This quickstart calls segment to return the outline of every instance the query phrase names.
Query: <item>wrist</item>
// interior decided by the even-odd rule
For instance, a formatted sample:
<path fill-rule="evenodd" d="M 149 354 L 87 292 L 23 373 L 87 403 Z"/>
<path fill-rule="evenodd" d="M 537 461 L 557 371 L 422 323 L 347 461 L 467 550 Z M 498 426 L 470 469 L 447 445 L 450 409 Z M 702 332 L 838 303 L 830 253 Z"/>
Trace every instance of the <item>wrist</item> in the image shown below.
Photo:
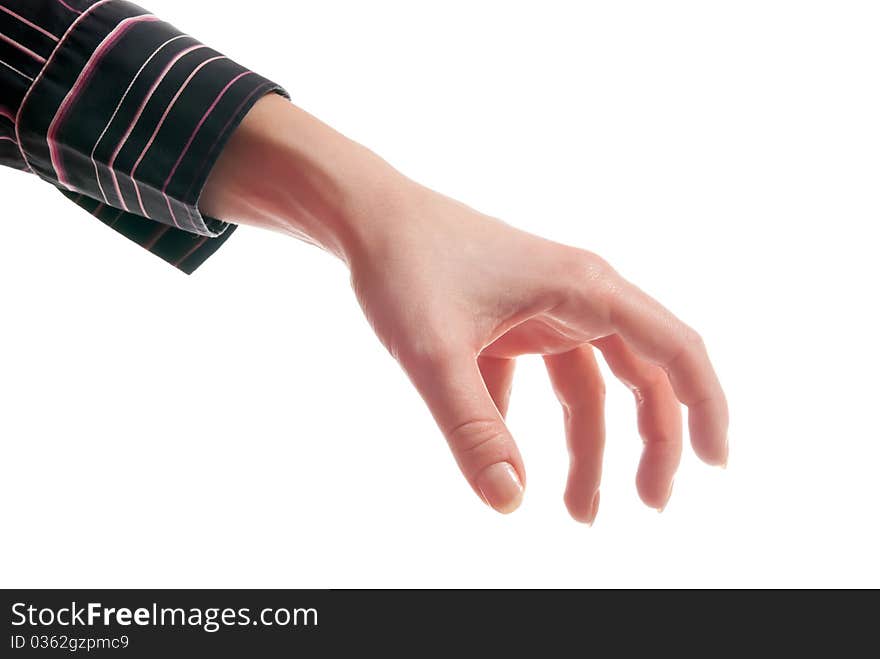
<path fill-rule="evenodd" d="M 270 95 L 255 105 L 227 145 L 206 185 L 200 204 L 204 212 L 221 220 L 276 230 L 320 246 L 349 264 L 378 240 L 409 197 L 418 187 L 369 150 L 343 136 L 279 96 Z"/>

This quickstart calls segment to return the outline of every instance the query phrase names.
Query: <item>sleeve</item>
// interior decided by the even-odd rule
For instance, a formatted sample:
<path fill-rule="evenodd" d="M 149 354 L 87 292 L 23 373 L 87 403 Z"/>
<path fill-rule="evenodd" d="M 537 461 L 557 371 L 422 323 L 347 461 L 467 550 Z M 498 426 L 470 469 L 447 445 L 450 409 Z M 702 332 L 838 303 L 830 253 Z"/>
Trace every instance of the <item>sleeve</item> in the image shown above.
<path fill-rule="evenodd" d="M 41 27 L 58 39 L 44 60 L 25 93 L 16 116 L 15 133 L 24 167 L 60 189 L 69 199 L 123 235 L 189 275 L 222 245 L 236 227 L 203 215 L 198 207 L 201 191 L 223 147 L 252 106 L 266 93 L 286 93 L 277 85 L 247 69 L 134 4 L 121 0 L 101 0 L 33 3 L 50 6 L 48 13 L 67 17 L 68 24 L 62 34 L 56 26 Z"/>

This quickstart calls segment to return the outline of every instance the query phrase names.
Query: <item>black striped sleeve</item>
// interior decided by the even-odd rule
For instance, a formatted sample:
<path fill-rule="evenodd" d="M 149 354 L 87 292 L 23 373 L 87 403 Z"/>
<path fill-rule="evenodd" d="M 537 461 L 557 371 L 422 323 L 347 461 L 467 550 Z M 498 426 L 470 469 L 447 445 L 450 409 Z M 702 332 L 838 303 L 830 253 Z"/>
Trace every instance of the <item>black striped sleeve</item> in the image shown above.
<path fill-rule="evenodd" d="M 30 84 L 16 113 L 15 134 L 25 167 L 59 188 L 67 197 L 122 234 L 187 273 L 191 273 L 228 238 L 234 227 L 202 214 L 197 207 L 201 191 L 226 142 L 255 102 L 269 92 L 285 93 L 277 85 L 243 67 L 134 4 L 121 0 L 97 0 L 77 9 Z"/>

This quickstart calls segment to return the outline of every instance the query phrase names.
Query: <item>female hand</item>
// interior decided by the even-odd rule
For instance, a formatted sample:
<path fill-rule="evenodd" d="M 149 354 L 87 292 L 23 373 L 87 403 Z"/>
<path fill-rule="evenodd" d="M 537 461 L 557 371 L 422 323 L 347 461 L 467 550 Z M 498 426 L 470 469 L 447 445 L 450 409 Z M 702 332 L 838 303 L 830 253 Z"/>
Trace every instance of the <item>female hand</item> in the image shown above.
<path fill-rule="evenodd" d="M 639 430 L 645 445 L 637 477 L 638 493 L 647 505 L 662 510 L 668 501 L 682 449 L 681 403 L 688 407 L 690 440 L 697 455 L 711 465 L 726 465 L 728 413 L 725 398 L 699 335 L 594 254 L 527 234 L 409 181 L 374 155 L 278 97 L 270 97 L 258 103 L 225 151 L 205 191 L 201 208 L 220 219 L 276 229 L 314 242 L 336 254 L 350 266 L 355 293 L 382 343 L 403 367 L 429 407 L 470 486 L 487 503 L 502 514 L 516 510 L 522 498 L 526 470 L 505 420 L 516 356 L 529 353 L 542 355 L 563 410 L 571 459 L 565 502 L 574 519 L 591 524 L 597 515 L 604 443 L 603 383 L 595 356 L 597 348 L 616 376 L 634 392 Z"/>
<path fill-rule="evenodd" d="M 398 209 L 381 223 L 394 228 L 380 232 L 350 259 L 354 288 L 366 314 L 382 342 L 404 368 L 430 408 L 466 479 L 478 495 L 499 512 L 509 513 L 519 506 L 526 474 L 519 451 L 504 422 L 517 355 L 541 354 L 564 413 L 571 462 L 565 500 L 572 517 L 591 524 L 597 514 L 604 442 L 603 383 L 593 348 L 599 349 L 615 375 L 635 393 L 639 430 L 645 444 L 637 479 L 638 492 L 645 504 L 661 510 L 667 503 L 681 455 L 682 433 L 680 402 L 688 406 L 691 442 L 698 455 L 709 464 L 726 464 L 728 407 L 699 335 L 618 274 L 597 255 L 527 234 L 416 185 Z"/>

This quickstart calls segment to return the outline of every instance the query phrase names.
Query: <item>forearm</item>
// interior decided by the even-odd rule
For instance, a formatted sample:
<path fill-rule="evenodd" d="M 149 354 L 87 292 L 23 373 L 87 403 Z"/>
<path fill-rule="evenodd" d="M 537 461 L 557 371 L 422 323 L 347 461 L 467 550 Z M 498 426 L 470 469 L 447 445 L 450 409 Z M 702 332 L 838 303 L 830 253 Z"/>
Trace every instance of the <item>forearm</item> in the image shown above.
<path fill-rule="evenodd" d="M 365 247 L 377 225 L 392 215 L 413 184 L 375 154 L 344 136 L 279 96 L 270 94 L 255 106 L 235 133 L 209 178 L 199 205 L 206 214 L 230 222 L 275 230 L 314 243 L 348 262 Z"/>

